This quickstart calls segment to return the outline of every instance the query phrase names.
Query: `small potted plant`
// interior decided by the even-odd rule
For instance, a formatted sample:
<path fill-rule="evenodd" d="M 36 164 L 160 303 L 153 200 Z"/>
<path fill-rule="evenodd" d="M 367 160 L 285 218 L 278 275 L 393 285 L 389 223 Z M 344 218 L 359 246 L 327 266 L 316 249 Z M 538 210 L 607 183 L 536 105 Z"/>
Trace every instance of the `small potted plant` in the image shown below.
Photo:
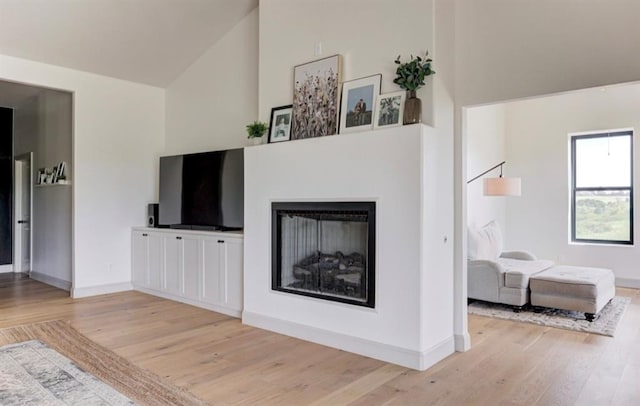
<path fill-rule="evenodd" d="M 407 98 L 405 104 L 403 119 L 403 124 L 411 124 L 421 122 L 422 108 L 421 101 L 416 95 L 416 90 L 425 85 L 425 79 L 430 75 L 435 74 L 431 67 L 432 59 L 428 57 L 428 50 L 423 57 L 419 56 L 414 57 L 413 54 L 408 62 L 402 62 L 399 55 L 394 62 L 397 66 L 396 73 L 396 78 L 392 81 L 403 89 L 407 91 Z"/>
<path fill-rule="evenodd" d="M 266 123 L 258 121 L 254 121 L 253 123 L 246 125 L 246 129 L 249 139 L 253 139 L 254 144 L 258 145 L 262 143 L 262 137 L 266 132 L 268 128 Z"/>

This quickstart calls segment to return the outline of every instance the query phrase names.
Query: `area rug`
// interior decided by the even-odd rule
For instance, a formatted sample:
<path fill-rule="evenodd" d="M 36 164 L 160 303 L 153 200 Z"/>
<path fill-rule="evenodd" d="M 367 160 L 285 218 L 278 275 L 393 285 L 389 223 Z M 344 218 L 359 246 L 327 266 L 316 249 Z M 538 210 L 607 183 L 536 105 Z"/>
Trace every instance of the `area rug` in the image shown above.
<path fill-rule="evenodd" d="M 187 391 L 165 381 L 157 375 L 136 366 L 122 357 L 92 341 L 75 330 L 68 323 L 61 321 L 46 322 L 0 329 L 0 404 L 5 405 L 17 404 L 114 405 L 138 404 L 143 405 L 202 405 L 206 404 Z M 33 401 L 24 401 L 30 397 Z"/>
<path fill-rule="evenodd" d="M 0 347 L 0 404 L 5 405 L 97 405 L 101 404 L 110 405 L 134 405 L 133 401 L 118 392 L 113 388 L 80 369 L 69 359 L 61 355 L 38 340 L 33 340 L 25 342 Z"/>
<path fill-rule="evenodd" d="M 468 309 L 469 314 L 523 322 L 540 325 L 571 330 L 591 333 L 613 337 L 618 323 L 631 299 L 627 297 L 615 296 L 601 311 L 593 322 L 588 322 L 585 318 L 584 313 L 579 312 L 545 308 L 542 312 L 538 313 L 529 308 L 524 310 L 519 313 L 515 313 L 510 306 L 505 305 L 479 301 L 469 304 Z"/>

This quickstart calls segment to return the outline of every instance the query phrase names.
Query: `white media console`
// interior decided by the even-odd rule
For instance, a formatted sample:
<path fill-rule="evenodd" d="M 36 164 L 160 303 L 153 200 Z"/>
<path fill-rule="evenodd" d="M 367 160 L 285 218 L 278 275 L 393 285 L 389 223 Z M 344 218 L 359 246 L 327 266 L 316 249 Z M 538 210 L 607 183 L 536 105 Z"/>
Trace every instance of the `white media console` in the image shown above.
<path fill-rule="evenodd" d="M 137 227 L 132 229 L 132 279 L 134 288 L 139 291 L 204 308 L 236 317 L 240 317 L 243 306 L 243 232 L 216 232 Z"/>

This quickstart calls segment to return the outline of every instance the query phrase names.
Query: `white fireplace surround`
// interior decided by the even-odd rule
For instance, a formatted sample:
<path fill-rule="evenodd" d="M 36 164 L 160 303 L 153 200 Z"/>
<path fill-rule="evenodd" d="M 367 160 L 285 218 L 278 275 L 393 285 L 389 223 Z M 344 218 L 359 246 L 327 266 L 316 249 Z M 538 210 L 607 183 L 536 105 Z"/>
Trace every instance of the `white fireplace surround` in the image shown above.
<path fill-rule="evenodd" d="M 430 126 L 418 125 L 256 146 L 245 149 L 245 201 L 244 300 L 243 323 L 420 370 L 425 369 L 454 352 L 453 307 L 453 140 Z M 271 290 L 271 203 L 287 201 L 376 201 L 376 304 L 374 309 L 284 293 Z"/>

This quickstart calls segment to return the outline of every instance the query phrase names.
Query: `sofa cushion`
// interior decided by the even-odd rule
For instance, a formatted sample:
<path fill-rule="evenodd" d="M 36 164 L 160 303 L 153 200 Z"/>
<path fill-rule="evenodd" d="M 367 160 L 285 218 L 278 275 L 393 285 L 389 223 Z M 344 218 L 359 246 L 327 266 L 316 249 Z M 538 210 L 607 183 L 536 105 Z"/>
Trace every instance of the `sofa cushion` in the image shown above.
<path fill-rule="evenodd" d="M 505 286 L 512 288 L 528 288 L 530 277 L 548 269 L 554 266 L 554 262 L 549 260 L 522 260 L 506 258 L 499 258 L 496 260 L 505 270 Z"/>
<path fill-rule="evenodd" d="M 473 260 L 496 260 L 501 254 L 503 247 L 503 241 L 501 231 L 498 224 L 494 221 L 492 221 L 479 229 L 470 227 L 468 230 L 468 245 L 467 249 L 468 255 L 468 259 Z"/>

